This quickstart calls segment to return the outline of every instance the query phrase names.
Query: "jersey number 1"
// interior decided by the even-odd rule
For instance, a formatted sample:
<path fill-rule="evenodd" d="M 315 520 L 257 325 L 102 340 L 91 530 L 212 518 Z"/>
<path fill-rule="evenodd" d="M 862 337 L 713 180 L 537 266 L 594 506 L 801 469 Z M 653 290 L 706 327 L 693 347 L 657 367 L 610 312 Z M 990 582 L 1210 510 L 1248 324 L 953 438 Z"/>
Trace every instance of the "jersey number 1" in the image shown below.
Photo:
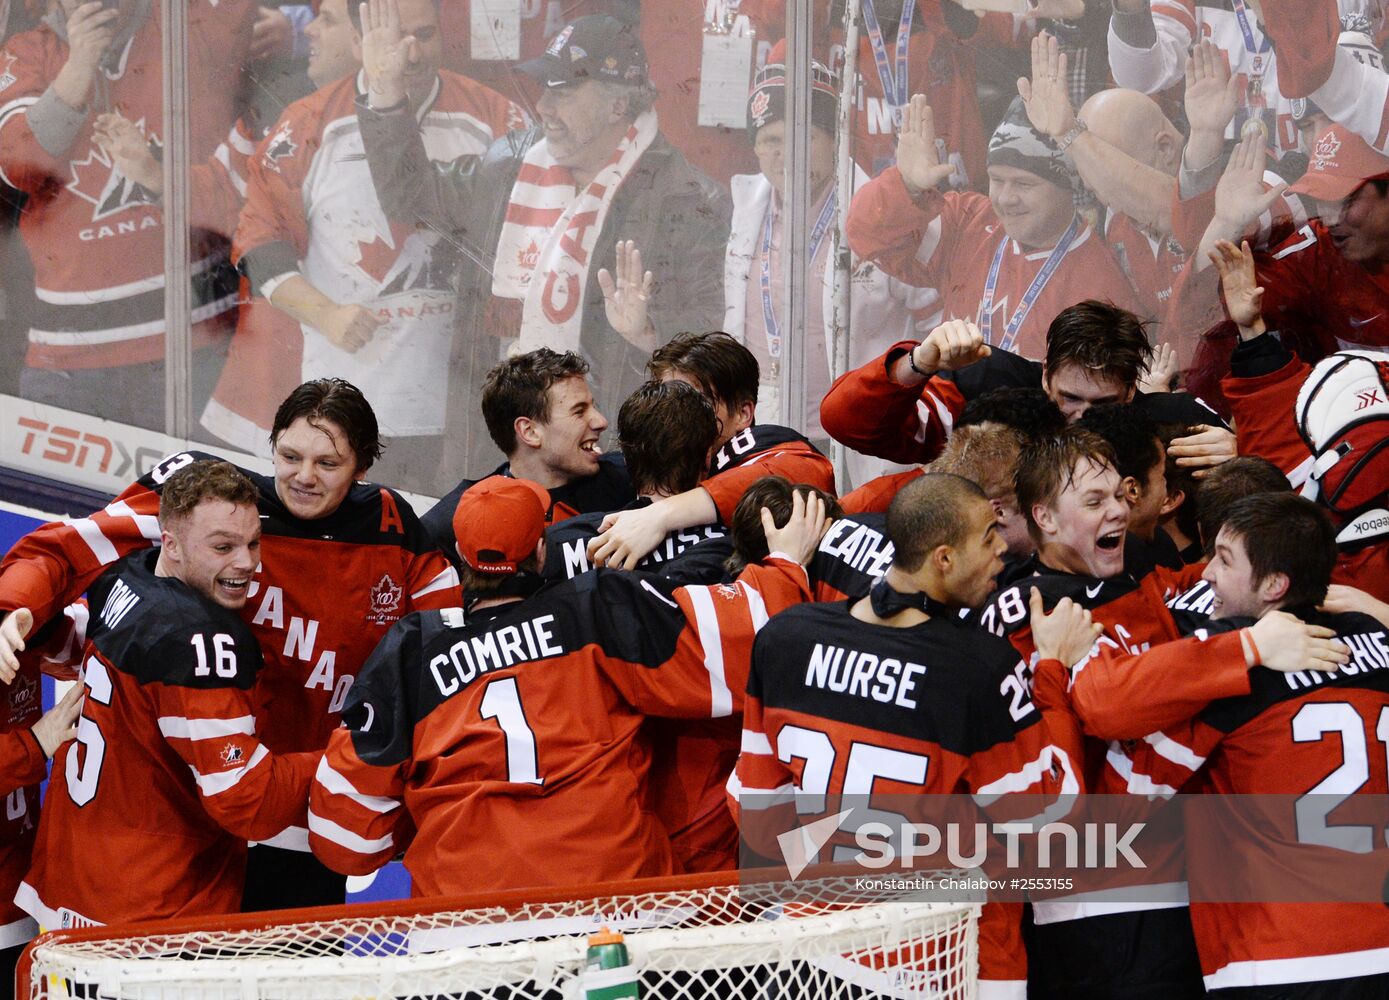
<path fill-rule="evenodd" d="M 480 714 L 483 719 L 495 719 L 506 740 L 507 778 L 508 782 L 540 785 L 544 783 L 538 774 L 538 759 L 535 736 L 526 718 L 520 699 L 515 678 L 502 678 L 488 682 L 480 704 Z"/>

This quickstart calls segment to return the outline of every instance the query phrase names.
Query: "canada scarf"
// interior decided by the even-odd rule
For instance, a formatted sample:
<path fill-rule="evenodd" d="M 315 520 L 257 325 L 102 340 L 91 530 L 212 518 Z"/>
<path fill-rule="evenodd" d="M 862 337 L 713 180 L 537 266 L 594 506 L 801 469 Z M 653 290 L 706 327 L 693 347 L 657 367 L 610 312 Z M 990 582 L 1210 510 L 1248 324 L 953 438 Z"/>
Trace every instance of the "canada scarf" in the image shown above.
<path fill-rule="evenodd" d="M 545 139 L 536 143 L 526 152 L 508 203 L 495 259 L 492 290 L 497 297 L 523 301 L 518 349 L 523 352 L 546 346 L 557 351 L 579 351 L 581 319 L 593 251 L 616 192 L 657 134 L 657 115 L 647 110 L 634 121 L 608 161 L 583 191 L 576 193 L 569 169 L 556 163 Z"/>

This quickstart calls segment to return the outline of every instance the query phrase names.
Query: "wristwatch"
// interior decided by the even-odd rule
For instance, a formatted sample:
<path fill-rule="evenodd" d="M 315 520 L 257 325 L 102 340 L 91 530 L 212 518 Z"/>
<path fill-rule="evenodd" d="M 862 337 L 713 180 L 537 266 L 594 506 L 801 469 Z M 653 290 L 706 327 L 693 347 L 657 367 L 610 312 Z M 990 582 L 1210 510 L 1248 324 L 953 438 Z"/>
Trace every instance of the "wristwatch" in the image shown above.
<path fill-rule="evenodd" d="M 1082 118 L 1076 117 L 1075 123 L 1066 133 L 1056 140 L 1057 150 L 1062 154 L 1066 153 L 1069 148 L 1079 137 L 1084 132 L 1089 128 Z"/>

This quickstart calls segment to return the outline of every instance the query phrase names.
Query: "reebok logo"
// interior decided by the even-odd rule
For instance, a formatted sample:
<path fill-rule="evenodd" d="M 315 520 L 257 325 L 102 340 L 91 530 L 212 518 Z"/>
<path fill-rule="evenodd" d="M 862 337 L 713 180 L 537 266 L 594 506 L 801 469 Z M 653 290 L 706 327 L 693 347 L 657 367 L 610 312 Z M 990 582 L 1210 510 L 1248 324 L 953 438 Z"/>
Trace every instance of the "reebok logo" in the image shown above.
<path fill-rule="evenodd" d="M 854 812 L 849 809 L 778 835 L 777 839 L 791 879 L 797 879 L 825 845 L 839 830 L 843 821 Z"/>

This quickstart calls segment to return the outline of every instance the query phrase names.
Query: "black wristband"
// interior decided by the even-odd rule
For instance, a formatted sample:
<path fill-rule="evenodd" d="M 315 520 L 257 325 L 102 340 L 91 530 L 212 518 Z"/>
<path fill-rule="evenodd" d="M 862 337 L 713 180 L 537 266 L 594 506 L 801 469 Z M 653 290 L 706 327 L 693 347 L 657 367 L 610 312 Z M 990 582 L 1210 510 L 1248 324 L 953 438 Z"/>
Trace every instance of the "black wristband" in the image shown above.
<path fill-rule="evenodd" d="M 933 372 L 924 371 L 915 364 L 914 353 L 915 348 L 908 350 L 908 360 L 910 369 L 917 374 L 928 379 L 937 373 Z"/>

